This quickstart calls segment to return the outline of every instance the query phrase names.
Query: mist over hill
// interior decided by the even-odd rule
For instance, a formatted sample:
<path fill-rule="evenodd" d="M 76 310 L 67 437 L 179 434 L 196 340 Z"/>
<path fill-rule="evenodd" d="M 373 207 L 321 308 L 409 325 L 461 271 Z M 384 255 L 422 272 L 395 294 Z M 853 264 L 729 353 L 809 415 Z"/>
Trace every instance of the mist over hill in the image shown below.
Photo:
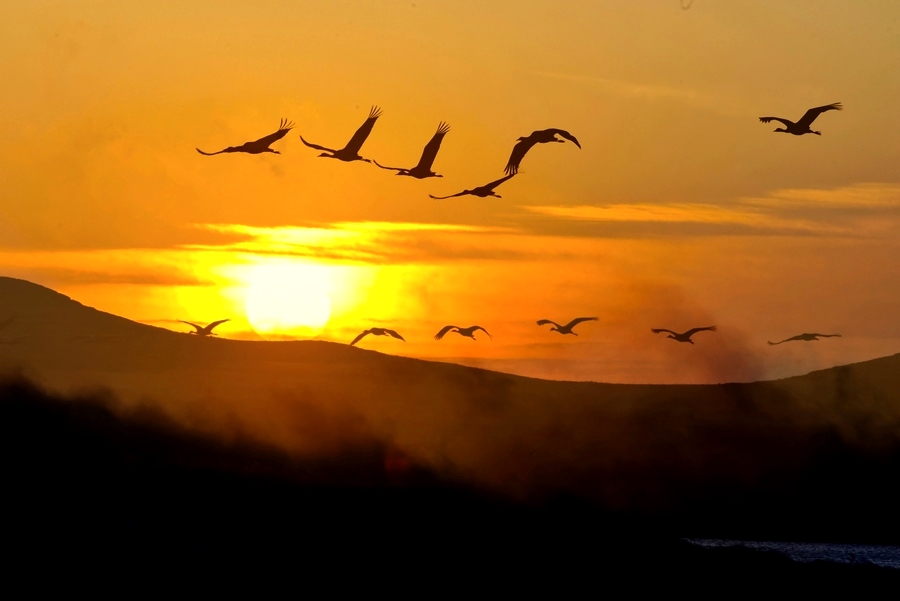
<path fill-rule="evenodd" d="M 716 385 L 623 385 L 546 381 L 454 365 L 410 359 L 327 342 L 258 342 L 200 338 L 135 323 L 91 309 L 52 291 L 25 281 L 0 278 L 0 317 L 17 316 L 3 336 L 28 336 L 16 344 L 0 344 L 0 365 L 7 374 L 24 374 L 54 394 L 93 399 L 113 415 L 131 416 L 150 411 L 172 429 L 220 445 L 269 450 L 289 465 L 334 465 L 362 451 L 369 467 L 349 479 L 370 486 L 390 485 L 385 474 L 417 474 L 426 481 L 476 492 L 519 508 L 578 507 L 607 521 L 682 536 L 900 542 L 900 527 L 892 517 L 900 500 L 896 475 L 900 466 L 900 355 L 772 382 Z M 192 453 L 181 446 L 173 456 L 187 461 Z"/>

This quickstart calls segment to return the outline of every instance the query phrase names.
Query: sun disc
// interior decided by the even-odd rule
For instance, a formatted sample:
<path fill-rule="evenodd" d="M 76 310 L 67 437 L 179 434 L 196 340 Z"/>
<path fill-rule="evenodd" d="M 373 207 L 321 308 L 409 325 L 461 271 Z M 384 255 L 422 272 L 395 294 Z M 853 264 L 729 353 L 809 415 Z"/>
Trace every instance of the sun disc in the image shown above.
<path fill-rule="evenodd" d="M 291 263 L 279 263 L 255 266 L 249 276 L 245 305 L 247 318 L 254 331 L 261 336 L 268 339 L 312 337 L 318 335 L 324 328 L 330 317 L 331 307 L 327 269 L 315 265 Z"/>

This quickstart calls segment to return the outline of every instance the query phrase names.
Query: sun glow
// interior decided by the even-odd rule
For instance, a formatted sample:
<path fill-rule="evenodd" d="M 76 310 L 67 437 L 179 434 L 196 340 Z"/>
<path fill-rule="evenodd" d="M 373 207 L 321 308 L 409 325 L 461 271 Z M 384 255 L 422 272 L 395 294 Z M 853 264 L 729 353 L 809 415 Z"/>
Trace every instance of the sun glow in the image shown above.
<path fill-rule="evenodd" d="M 256 265 L 249 274 L 245 306 L 247 318 L 254 331 L 261 336 L 268 339 L 311 337 L 318 335 L 323 330 L 331 315 L 331 304 L 329 296 L 329 280 L 326 268 L 305 263 L 290 262 Z"/>

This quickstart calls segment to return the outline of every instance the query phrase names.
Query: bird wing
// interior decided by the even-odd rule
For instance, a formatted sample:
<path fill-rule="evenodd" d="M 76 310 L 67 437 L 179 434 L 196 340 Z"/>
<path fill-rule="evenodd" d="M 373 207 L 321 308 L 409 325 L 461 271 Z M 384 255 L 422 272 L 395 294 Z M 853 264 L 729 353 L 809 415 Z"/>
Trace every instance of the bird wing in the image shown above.
<path fill-rule="evenodd" d="M 512 173 L 492 182 L 478 188 L 489 190 L 493 190 L 496 187 L 513 177 L 516 173 Z"/>
<path fill-rule="evenodd" d="M 672 331 L 673 330 L 658 328 L 653 328 L 655 329 L 651 329 L 651 332 L 656 334 L 666 332 L 676 336 L 676 332 Z"/>
<path fill-rule="evenodd" d="M 452 325 L 447 325 L 438 332 L 434 337 L 435 340 L 441 340 L 444 336 L 446 334 L 450 331 L 454 329 L 459 329 L 458 326 Z"/>
<path fill-rule="evenodd" d="M 557 323 L 551 320 L 545 319 L 541 319 L 536 322 L 538 326 L 542 326 L 544 325 L 551 324 L 557 327 L 557 328 L 561 328 L 560 324 Z"/>
<path fill-rule="evenodd" d="M 407 169 L 403 168 L 399 168 L 384 166 L 380 164 L 376 161 L 373 158 L 373 161 L 376 165 L 377 166 L 383 169 L 390 170 L 394 170 L 399 172 L 402 171 L 407 171 Z"/>
<path fill-rule="evenodd" d="M 550 131 L 557 135 L 558 135 L 572 142 L 579 148 L 581 148 L 581 146 L 577 139 L 573 135 L 568 132 L 564 130 L 558 129 L 552 129 L 548 131 Z"/>
<path fill-rule="evenodd" d="M 206 326 L 205 330 L 209 332 L 210 332 L 217 326 L 225 322 L 231 321 L 229 320 L 231 319 L 223 319 L 216 321 L 212 322 Z"/>
<path fill-rule="evenodd" d="M 188 325 L 190 325 L 195 328 L 196 331 L 199 332 L 203 330 L 203 328 L 197 324 L 190 322 L 189 322 L 182 320 L 178 320 L 179 322 L 184 323 Z"/>
<path fill-rule="evenodd" d="M 461 192 L 447 196 L 439 197 L 433 195 L 429 195 L 430 198 L 439 200 L 452 198 L 466 195 L 471 194 L 471 191 L 467 190 Z"/>
<path fill-rule="evenodd" d="M 509 175 L 513 175 L 518 172 L 519 166 L 526 153 L 537 143 L 529 137 L 519 141 L 514 147 L 504 171 Z"/>
<path fill-rule="evenodd" d="M 267 147 L 274 142 L 280 139 L 286 135 L 288 131 L 294 127 L 294 124 L 289 122 L 287 119 L 282 119 L 280 123 L 279 128 L 276 132 L 263 137 L 251 143 L 252 144 L 258 144 Z"/>
<path fill-rule="evenodd" d="M 714 326 L 709 326 L 707 327 L 703 327 L 693 328 L 684 333 L 684 337 L 685 336 L 689 338 L 694 334 L 701 331 L 716 331 L 718 327 Z"/>
<path fill-rule="evenodd" d="M 572 320 L 564 327 L 567 329 L 571 329 L 576 325 L 582 322 L 589 321 L 596 321 L 599 319 L 596 317 L 580 317 Z"/>
<path fill-rule="evenodd" d="M 450 129 L 449 125 L 441 121 L 436 132 L 424 148 L 418 164 L 414 169 L 425 170 L 431 171 L 431 169 L 444 137 Z"/>
<path fill-rule="evenodd" d="M 365 330 L 354 338 L 350 345 L 351 346 L 355 345 L 360 340 L 367 335 L 371 333 L 371 330 Z"/>
<path fill-rule="evenodd" d="M 319 150 L 334 153 L 338 152 L 336 150 L 328 148 L 318 145 L 307 142 L 301 135 L 300 137 L 302 142 L 307 146 Z"/>
<path fill-rule="evenodd" d="M 798 122 L 798 125 L 809 127 L 816 118 L 823 112 L 831 110 L 842 110 L 843 108 L 840 102 L 809 109 Z"/>
<path fill-rule="evenodd" d="M 489 337 L 491 339 L 492 339 L 492 335 L 484 328 L 477 325 L 473 327 L 473 333 L 478 330 L 484 331 Z"/>
<path fill-rule="evenodd" d="M 768 123 L 773 120 L 779 121 L 787 127 L 791 127 L 795 125 L 793 122 L 782 118 L 774 117 L 760 117 L 759 120 L 764 123 Z"/>
<path fill-rule="evenodd" d="M 358 129 L 342 151 L 352 152 L 358 154 L 363 144 L 371 132 L 376 121 L 381 114 L 381 109 L 376 106 L 373 106 L 367 119 Z"/>
<path fill-rule="evenodd" d="M 839 334 L 832 334 L 830 335 L 826 334 L 812 333 L 808 335 L 819 337 L 841 337 L 841 335 Z"/>
<path fill-rule="evenodd" d="M 387 329 L 383 330 L 389 335 L 393 337 L 401 340 L 405 342 L 405 340 L 400 334 L 393 330 Z"/>

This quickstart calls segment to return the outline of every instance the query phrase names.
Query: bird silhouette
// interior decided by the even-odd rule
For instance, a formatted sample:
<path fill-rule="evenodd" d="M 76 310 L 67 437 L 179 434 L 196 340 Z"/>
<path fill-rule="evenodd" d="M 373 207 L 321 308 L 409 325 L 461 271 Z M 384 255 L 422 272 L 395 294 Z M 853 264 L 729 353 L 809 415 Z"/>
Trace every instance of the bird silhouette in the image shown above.
<path fill-rule="evenodd" d="M 301 135 L 301 140 L 306 146 L 323 151 L 318 157 L 333 158 L 346 162 L 357 161 L 371 162 L 371 160 L 363 158 L 359 154 L 360 149 L 370 134 L 375 123 L 381 114 L 381 109 L 374 105 L 370 110 L 369 116 L 365 122 L 360 126 L 345 147 L 339 150 L 332 149 L 307 142 Z"/>
<path fill-rule="evenodd" d="M 773 132 L 778 132 L 789 133 L 795 135 L 801 135 L 810 133 L 821 136 L 821 132 L 811 130 L 810 126 L 815 119 L 823 112 L 831 110 L 842 110 L 843 108 L 840 102 L 813 108 L 806 111 L 806 112 L 797 123 L 778 117 L 760 117 L 759 120 L 764 123 L 768 123 L 773 120 L 778 121 L 785 125 L 785 128 L 778 128 Z"/>
<path fill-rule="evenodd" d="M 447 325 L 440 330 L 434 337 L 435 340 L 440 340 L 449 332 L 455 331 L 462 336 L 471 338 L 471 339 L 475 340 L 474 333 L 478 330 L 483 330 L 492 340 L 492 337 L 488 331 L 481 326 L 475 325 L 465 328 L 453 325 Z"/>
<path fill-rule="evenodd" d="M 515 175 L 514 173 L 497 180 L 476 188 L 470 190 L 468 189 L 452 195 L 441 197 L 430 195 L 430 198 L 440 200 L 467 195 L 471 195 L 483 198 L 490 196 L 502 198 L 492 190 Z"/>
<path fill-rule="evenodd" d="M 519 166 L 521 161 L 529 150 L 536 144 L 553 142 L 564 143 L 564 141 L 555 137 L 558 135 L 573 142 L 580 150 L 581 146 L 577 139 L 567 131 L 559 129 L 547 129 L 532 132 L 529 136 L 518 138 L 518 142 L 514 147 L 504 171 L 508 174 L 514 174 L 518 172 Z"/>
<path fill-rule="evenodd" d="M 841 337 L 841 334 L 830 334 L 808 333 L 804 333 L 783 340 L 778 342 L 767 341 L 769 345 L 777 345 L 791 341 L 816 341 L 820 338 L 835 337 Z"/>
<path fill-rule="evenodd" d="M 269 148 L 271 144 L 285 136 L 290 129 L 295 126 L 286 119 L 282 119 L 277 131 L 255 141 L 249 142 L 236 147 L 229 147 L 219 151 L 211 153 L 205 152 L 196 147 L 197 152 L 206 156 L 211 156 L 223 153 L 227 153 L 242 152 L 252 154 L 258 154 L 266 152 L 281 154 L 280 152 Z"/>
<path fill-rule="evenodd" d="M 537 325 L 542 326 L 547 324 L 551 324 L 554 326 L 548 331 L 556 331 L 564 335 L 568 334 L 577 335 L 576 333 L 572 331 L 574 327 L 580 323 L 587 321 L 595 321 L 599 319 L 596 317 L 581 317 L 571 320 L 567 325 L 561 325 L 551 320 L 544 319 L 537 321 Z"/>
<path fill-rule="evenodd" d="M 693 344 L 695 343 L 690 338 L 696 333 L 702 331 L 715 331 L 717 330 L 716 326 L 710 326 L 706 327 L 702 327 L 694 328 L 682 333 L 677 333 L 671 330 L 659 328 L 655 329 L 651 329 L 651 332 L 658 333 L 666 332 L 670 334 L 667 338 L 673 339 L 679 342 L 687 342 Z"/>
<path fill-rule="evenodd" d="M 438 127 L 436 132 L 425 147 L 417 165 L 411 169 L 390 167 L 384 166 L 373 160 L 376 165 L 383 169 L 398 171 L 397 176 L 410 176 L 419 179 L 423 179 L 431 177 L 444 177 L 432 171 L 432 166 L 444 137 L 450 129 L 448 124 L 441 122 Z"/>
<path fill-rule="evenodd" d="M 195 323 L 179 320 L 182 323 L 188 324 L 195 328 L 195 331 L 189 332 L 191 334 L 195 334 L 199 336 L 216 336 L 212 331 L 215 327 L 225 322 L 230 321 L 230 319 L 223 319 L 211 323 L 203 327 Z"/>
<path fill-rule="evenodd" d="M 405 342 L 405 339 L 400 334 L 393 330 L 374 327 L 376 328 L 371 328 L 364 331 L 358 335 L 354 339 L 350 344 L 350 346 L 354 346 L 358 342 L 367 335 L 371 334 L 377 336 L 390 336 Z"/>

